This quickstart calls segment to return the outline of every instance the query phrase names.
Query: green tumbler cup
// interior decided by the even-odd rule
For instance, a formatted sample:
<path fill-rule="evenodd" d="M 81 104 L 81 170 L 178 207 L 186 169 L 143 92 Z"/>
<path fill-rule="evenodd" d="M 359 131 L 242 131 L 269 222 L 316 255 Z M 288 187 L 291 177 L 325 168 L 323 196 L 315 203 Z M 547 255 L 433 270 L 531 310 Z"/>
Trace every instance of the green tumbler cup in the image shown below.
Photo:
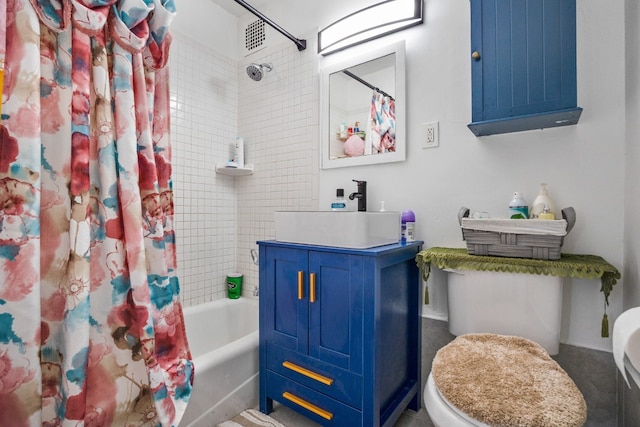
<path fill-rule="evenodd" d="M 227 287 L 228 293 L 228 299 L 237 299 L 241 296 L 242 292 L 242 287 L 243 275 L 239 273 L 229 273 L 226 278 Z"/>

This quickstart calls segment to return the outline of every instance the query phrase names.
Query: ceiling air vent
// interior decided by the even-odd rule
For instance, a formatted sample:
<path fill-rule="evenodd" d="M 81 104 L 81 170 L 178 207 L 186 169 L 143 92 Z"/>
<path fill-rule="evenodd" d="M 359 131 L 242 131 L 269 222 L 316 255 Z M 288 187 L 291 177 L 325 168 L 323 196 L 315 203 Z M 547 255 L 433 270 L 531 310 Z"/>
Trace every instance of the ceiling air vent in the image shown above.
<path fill-rule="evenodd" d="M 264 21 L 257 19 L 252 15 L 245 15 L 245 23 L 239 28 L 243 29 L 242 34 L 240 34 L 241 46 L 244 56 L 247 56 L 266 47 L 269 36 L 269 31 Z"/>

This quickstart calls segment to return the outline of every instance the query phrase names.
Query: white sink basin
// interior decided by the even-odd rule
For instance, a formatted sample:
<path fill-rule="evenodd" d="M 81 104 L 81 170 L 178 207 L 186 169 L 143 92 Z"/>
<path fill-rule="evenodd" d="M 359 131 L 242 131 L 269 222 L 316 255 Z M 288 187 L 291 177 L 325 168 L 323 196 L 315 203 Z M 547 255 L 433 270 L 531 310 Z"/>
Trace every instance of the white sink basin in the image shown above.
<path fill-rule="evenodd" d="M 374 247 L 398 242 L 400 238 L 400 212 L 344 212 L 322 211 L 282 211 L 275 213 L 275 240 L 285 242 L 360 249 Z"/>

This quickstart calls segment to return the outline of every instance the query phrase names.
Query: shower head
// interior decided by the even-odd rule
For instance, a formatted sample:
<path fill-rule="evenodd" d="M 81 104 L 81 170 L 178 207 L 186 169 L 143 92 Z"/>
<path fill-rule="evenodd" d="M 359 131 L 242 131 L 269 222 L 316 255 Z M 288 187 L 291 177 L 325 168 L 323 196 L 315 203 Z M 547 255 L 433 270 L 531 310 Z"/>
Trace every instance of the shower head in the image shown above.
<path fill-rule="evenodd" d="M 259 81 L 263 78 L 263 68 L 267 72 L 271 71 L 273 67 L 271 63 L 262 63 L 264 64 L 250 63 L 246 70 L 248 75 L 252 80 Z"/>

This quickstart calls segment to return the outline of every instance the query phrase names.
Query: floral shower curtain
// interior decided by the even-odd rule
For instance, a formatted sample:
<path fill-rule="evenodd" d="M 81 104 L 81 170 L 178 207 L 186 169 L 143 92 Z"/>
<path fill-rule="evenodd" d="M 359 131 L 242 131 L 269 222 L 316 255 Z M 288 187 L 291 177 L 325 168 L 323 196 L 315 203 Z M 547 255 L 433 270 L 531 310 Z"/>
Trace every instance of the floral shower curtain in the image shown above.
<path fill-rule="evenodd" d="M 176 271 L 169 132 L 168 55 L 171 37 L 167 30 L 176 10 L 172 0 L 0 0 L 0 54 L 5 60 L 0 148 L 0 424 L 14 427 L 32 425 L 139 426 L 178 425 L 191 393 L 193 369 L 185 332 Z"/>
<path fill-rule="evenodd" d="M 376 154 L 396 151 L 395 110 L 395 99 L 374 89 L 371 100 L 370 113 L 368 119 L 367 137 L 367 142 L 365 146 L 365 154 Z"/>

